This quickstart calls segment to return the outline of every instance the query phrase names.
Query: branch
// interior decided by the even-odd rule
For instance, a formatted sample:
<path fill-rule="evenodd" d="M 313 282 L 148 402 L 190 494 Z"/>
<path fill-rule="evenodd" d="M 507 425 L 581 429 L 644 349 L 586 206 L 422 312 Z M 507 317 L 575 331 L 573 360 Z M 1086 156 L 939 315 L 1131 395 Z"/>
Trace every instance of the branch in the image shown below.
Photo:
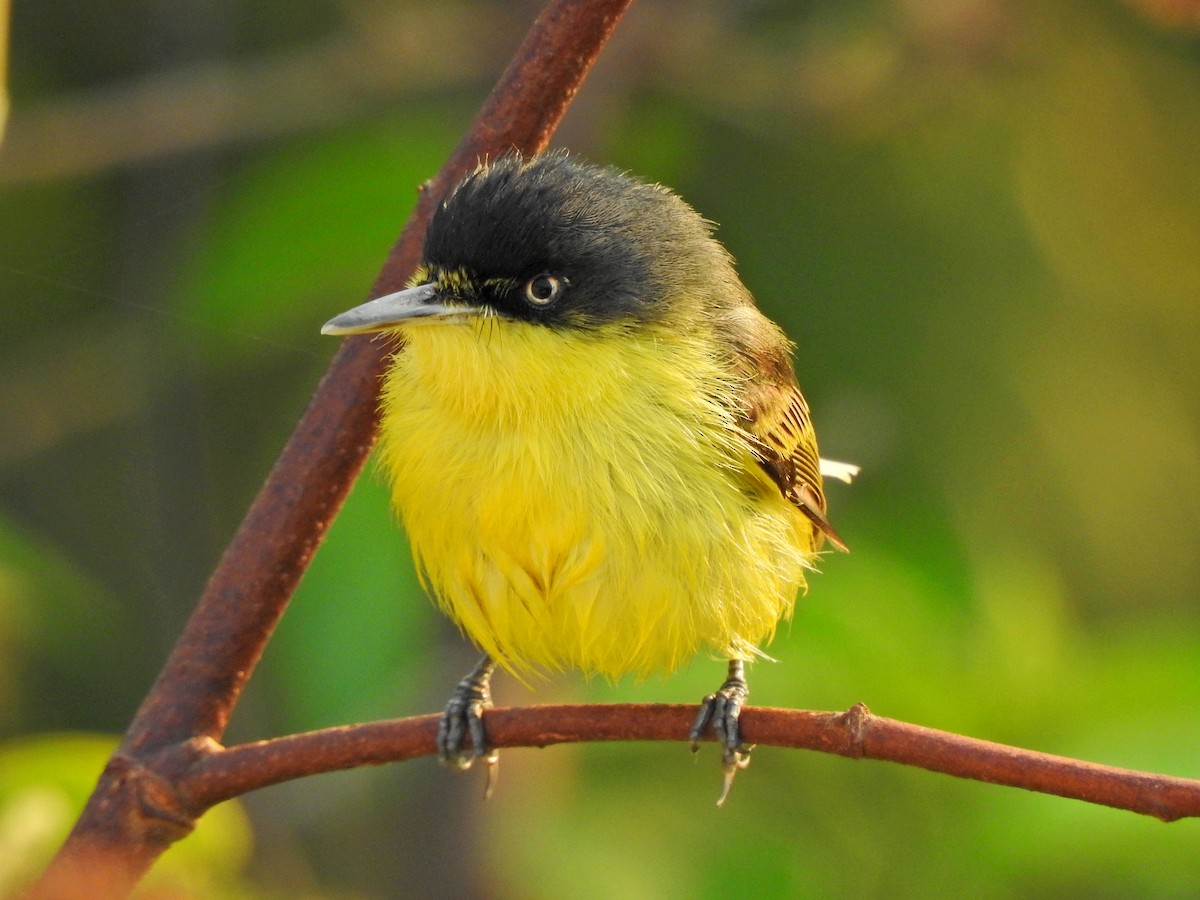
<path fill-rule="evenodd" d="M 111 167 L 135 165 L 202 148 L 217 148 L 344 125 L 419 92 L 483 83 L 508 61 L 507 49 L 517 42 L 525 29 L 527 10 L 449 0 L 426 4 L 371 4 L 366 16 L 349 9 L 345 26 L 307 45 L 271 50 L 257 56 L 197 62 L 51 98 L 19 108 L 7 143 L 0 150 L 0 185 L 82 177 Z"/>
<path fill-rule="evenodd" d="M 744 710 L 740 722 L 748 744 L 813 750 L 847 757 L 887 760 L 949 775 L 1040 792 L 1149 815 L 1168 822 L 1187 817 L 1200 817 L 1200 781 L 1111 767 L 970 738 L 873 715 L 861 702 L 841 713 L 751 707 Z M 411 759 L 434 753 L 438 714 L 403 719 L 337 727 L 223 749 L 214 744 L 196 757 L 177 787 L 187 802 L 201 809 L 263 787 L 314 774 Z M 563 743 L 637 740 L 684 741 L 695 715 L 695 706 L 655 704 L 590 704 L 493 709 L 485 713 L 489 739 L 495 747 L 541 747 Z"/>
<path fill-rule="evenodd" d="M 172 797 L 181 754 L 200 753 L 223 734 L 228 718 L 306 567 L 364 463 L 374 440 L 377 389 L 389 347 L 366 338 L 344 340 L 313 398 L 213 574 L 198 605 L 67 840 L 34 890 L 33 897 L 121 897 L 128 893 L 162 851 L 193 828 L 194 817 L 172 813 L 180 807 Z M 423 188 L 416 209 L 375 281 L 371 297 L 401 288 L 417 265 L 428 217 L 449 188 L 484 157 L 515 147 L 530 153 L 543 148 L 630 0 L 552 0 L 538 18 L 461 143 L 435 178 Z"/>

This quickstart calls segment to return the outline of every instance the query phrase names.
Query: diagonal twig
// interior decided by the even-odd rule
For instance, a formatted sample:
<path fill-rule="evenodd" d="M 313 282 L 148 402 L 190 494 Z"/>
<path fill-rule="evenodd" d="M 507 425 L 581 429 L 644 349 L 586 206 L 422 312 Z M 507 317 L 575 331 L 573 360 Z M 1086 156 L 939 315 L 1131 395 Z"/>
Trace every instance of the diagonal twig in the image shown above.
<path fill-rule="evenodd" d="M 118 897 L 126 895 L 163 850 L 193 828 L 195 817 L 176 794 L 180 757 L 221 737 L 235 705 L 300 578 L 358 474 L 373 443 L 378 382 L 389 349 L 364 337 L 345 341 L 212 576 L 198 604 L 62 849 L 32 892 L 34 897 Z M 543 148 L 630 0 L 552 0 L 539 16 L 466 135 L 436 177 L 423 187 L 416 209 L 374 283 L 372 297 L 400 288 L 417 267 L 427 218 L 446 191 L 482 158 L 515 147 L 530 153 Z"/>

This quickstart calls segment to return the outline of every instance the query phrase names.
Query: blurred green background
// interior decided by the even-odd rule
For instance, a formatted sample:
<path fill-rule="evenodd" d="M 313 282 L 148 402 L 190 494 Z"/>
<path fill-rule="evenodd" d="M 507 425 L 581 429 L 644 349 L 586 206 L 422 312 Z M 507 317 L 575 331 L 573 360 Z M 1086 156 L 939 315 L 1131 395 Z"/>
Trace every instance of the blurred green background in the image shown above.
<path fill-rule="evenodd" d="M 804 2 L 640 2 L 574 105 L 557 143 L 673 186 L 714 222 L 760 302 L 798 341 L 797 365 L 827 455 L 865 466 L 857 485 L 830 487 L 832 516 L 854 552 L 826 558 L 794 617 L 750 675 L 755 703 L 836 710 L 861 700 L 884 716 L 1115 765 L 1200 777 L 1200 56 L 1200 6 L 1187 0 L 872 0 Z M 0 167 L 0 895 L 11 890 L 59 837 L 156 673 L 212 568 L 337 345 L 317 332 L 328 316 L 361 300 L 425 180 L 454 145 L 538 9 L 537 3 L 212 0 L 197 3 L 40 0 L 13 9 L 10 82 L 13 110 Z M 1172 823 L 883 764 L 762 748 L 721 811 L 716 751 L 707 746 L 695 764 L 683 743 L 505 751 L 497 797 L 484 804 L 479 772 L 455 776 L 428 760 L 307 780 L 260 792 L 215 813 L 154 872 L 159 897 L 899 897 L 1186 897 L 1200 893 L 1200 822 Z M 438 709 L 474 656 L 421 594 L 377 476 L 366 475 L 331 531 L 234 718 L 229 741 Z M 701 658 L 670 679 L 613 686 L 562 675 L 528 691 L 500 677 L 498 702 L 696 700 L 723 677 L 722 664 Z"/>

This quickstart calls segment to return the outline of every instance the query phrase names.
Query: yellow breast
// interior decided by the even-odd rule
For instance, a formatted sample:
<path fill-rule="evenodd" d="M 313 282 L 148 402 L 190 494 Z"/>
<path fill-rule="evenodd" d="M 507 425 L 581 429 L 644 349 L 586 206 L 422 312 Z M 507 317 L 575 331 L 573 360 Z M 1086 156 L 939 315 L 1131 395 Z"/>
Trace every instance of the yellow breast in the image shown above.
<path fill-rule="evenodd" d="M 420 569 L 440 604 L 482 649 L 518 676 L 534 668 L 572 667 L 612 677 L 671 669 L 703 648 L 723 658 L 750 658 L 791 608 L 813 551 L 812 529 L 756 464 L 730 415 L 732 390 L 701 341 L 656 341 L 652 333 L 574 332 L 497 319 L 415 322 L 404 329 L 406 346 L 393 360 L 384 385 L 381 457 Z"/>

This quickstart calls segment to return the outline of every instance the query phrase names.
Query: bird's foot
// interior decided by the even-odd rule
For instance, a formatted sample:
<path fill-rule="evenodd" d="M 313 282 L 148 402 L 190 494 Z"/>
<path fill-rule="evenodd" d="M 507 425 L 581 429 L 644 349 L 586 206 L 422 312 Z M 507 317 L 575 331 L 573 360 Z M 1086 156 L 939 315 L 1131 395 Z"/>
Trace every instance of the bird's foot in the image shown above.
<path fill-rule="evenodd" d="M 699 749 L 698 745 L 705 732 L 711 727 L 718 743 L 722 748 L 722 770 L 724 774 L 723 788 L 717 802 L 717 806 L 722 806 L 729 793 L 734 777 L 738 771 L 749 766 L 752 745 L 743 744 L 740 734 L 739 718 L 742 707 L 748 695 L 748 687 L 744 673 L 743 661 L 735 660 L 730 662 L 728 677 L 719 689 L 702 700 L 698 713 L 690 733 L 693 752 Z"/>
<path fill-rule="evenodd" d="M 484 797 L 490 797 L 494 789 L 498 771 L 498 751 L 488 746 L 482 712 L 492 707 L 490 680 L 496 664 L 486 655 L 475 668 L 457 686 L 441 717 L 436 740 L 439 758 L 443 764 L 461 770 L 468 769 L 477 760 L 481 760 L 487 765 L 487 782 Z M 465 747 L 469 738 L 470 750 Z"/>

